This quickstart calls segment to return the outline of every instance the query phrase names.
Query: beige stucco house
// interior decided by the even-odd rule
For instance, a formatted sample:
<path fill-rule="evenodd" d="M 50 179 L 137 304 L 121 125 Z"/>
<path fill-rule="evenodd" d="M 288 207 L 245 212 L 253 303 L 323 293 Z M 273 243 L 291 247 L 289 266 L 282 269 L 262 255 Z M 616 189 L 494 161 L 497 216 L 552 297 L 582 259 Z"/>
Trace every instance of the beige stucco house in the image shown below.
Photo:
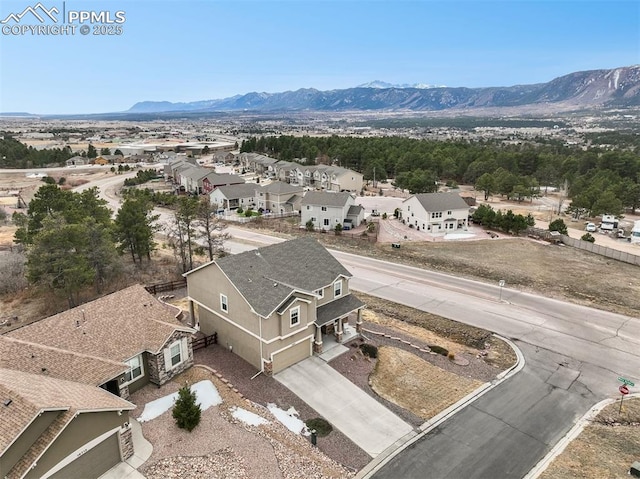
<path fill-rule="evenodd" d="M 202 332 L 207 335 L 218 333 L 218 343 L 237 354 L 261 371 L 268 374 L 275 373 L 322 350 L 324 335 L 333 334 L 338 342 L 342 342 L 344 325 L 351 313 L 357 313 L 357 330 L 361 324 L 360 310 L 365 306 L 360 300 L 350 294 L 349 285 L 350 273 L 321 245 L 315 239 L 301 238 L 222 258 L 186 273 L 189 300 Z"/>

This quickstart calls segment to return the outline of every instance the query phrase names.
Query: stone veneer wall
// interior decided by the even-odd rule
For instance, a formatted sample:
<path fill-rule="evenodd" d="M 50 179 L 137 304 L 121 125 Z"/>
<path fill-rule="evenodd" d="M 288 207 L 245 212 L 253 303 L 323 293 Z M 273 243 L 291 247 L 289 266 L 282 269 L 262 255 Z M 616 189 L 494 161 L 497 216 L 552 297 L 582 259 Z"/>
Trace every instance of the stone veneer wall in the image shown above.
<path fill-rule="evenodd" d="M 124 461 L 130 458 L 134 453 L 134 449 L 132 435 L 132 430 L 130 424 L 127 423 L 120 431 L 119 440 L 120 438 L 120 445 L 122 453 L 122 460 Z"/>
<path fill-rule="evenodd" d="M 129 387 L 127 383 L 126 385 L 119 385 L 119 393 L 121 398 L 127 400 L 131 397 L 130 396 Z"/>
<path fill-rule="evenodd" d="M 158 354 L 150 354 L 148 358 L 148 371 L 150 382 L 159 386 L 162 385 L 177 375 L 189 368 L 193 365 L 192 334 L 181 331 L 174 331 Z M 170 370 L 166 371 L 165 367 L 164 350 L 174 342 L 183 338 L 186 337 L 188 346 L 187 357 L 181 364 Z"/>

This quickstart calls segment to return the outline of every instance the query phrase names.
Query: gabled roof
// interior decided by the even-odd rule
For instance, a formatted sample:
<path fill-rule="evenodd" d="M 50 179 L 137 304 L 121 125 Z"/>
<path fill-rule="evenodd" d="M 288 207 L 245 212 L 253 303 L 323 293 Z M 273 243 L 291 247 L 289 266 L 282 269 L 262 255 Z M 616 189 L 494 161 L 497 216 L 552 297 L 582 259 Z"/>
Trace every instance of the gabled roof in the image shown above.
<path fill-rule="evenodd" d="M 348 211 L 347 214 L 349 216 L 358 216 L 360 213 L 364 208 L 360 205 L 353 205 L 351 206 L 350 206 Z"/>
<path fill-rule="evenodd" d="M 0 455 L 13 441 L 33 420 L 40 412 L 46 410 L 72 411 L 123 410 L 132 410 L 136 407 L 129 402 L 114 395 L 101 388 L 80 383 L 7 369 L 0 369 L 0 427 Z M 9 405 L 4 404 L 10 400 Z"/>
<path fill-rule="evenodd" d="M 268 316 L 295 291 L 311 293 L 330 284 L 340 276 L 351 277 L 351 275 L 322 245 L 312 238 L 300 238 L 221 258 L 203 267 L 211 267 L 216 264 L 244 297 L 256 313 L 264 317 Z M 194 270 L 186 274 L 191 274 L 198 270 Z"/>
<path fill-rule="evenodd" d="M 321 192 L 309 191 L 304 195 L 301 205 L 310 205 L 334 207 L 345 207 L 351 195 L 349 193 L 327 192 Z"/>
<path fill-rule="evenodd" d="M 6 333 L 8 337 L 109 360 L 124 361 L 144 351 L 158 352 L 175 330 L 190 332 L 194 330 L 180 324 L 175 318 L 175 313 L 149 293 L 141 285 L 135 285 L 72 309 L 30 324 Z"/>
<path fill-rule="evenodd" d="M 211 174 L 215 174 L 214 170 L 210 168 L 196 167 L 191 168 L 180 173 L 182 177 L 186 177 L 196 181 L 200 180 L 206 177 Z"/>
<path fill-rule="evenodd" d="M 228 185 L 216 187 L 214 191 L 219 191 L 225 198 L 230 200 L 234 199 L 252 197 L 255 195 L 256 191 L 263 189 L 259 184 L 253 183 L 241 183 L 243 184 Z"/>
<path fill-rule="evenodd" d="M 456 193 L 425 193 L 413 195 L 418 200 L 424 209 L 429 212 L 438 212 L 448 210 L 456 210 L 463 209 L 468 210 L 469 208 L 468 204 Z M 409 200 L 407 198 L 403 203 Z"/>
<path fill-rule="evenodd" d="M 12 338 L 6 335 L 0 335 L 0 368 L 3 368 L 79 382 L 96 386 L 101 385 L 127 371 L 129 367 L 122 362 L 108 360 L 86 355 Z"/>
<path fill-rule="evenodd" d="M 279 181 L 276 181 L 264 186 L 263 187 L 263 191 L 270 194 L 278 194 L 276 195 L 285 194 L 290 194 L 304 191 L 302 186 L 292 185 L 288 183 Z"/>
<path fill-rule="evenodd" d="M 205 179 L 210 183 L 214 185 L 224 185 L 243 184 L 245 183 L 245 179 L 237 175 L 223 173 L 219 174 L 214 172 L 209 173 L 202 178 Z"/>

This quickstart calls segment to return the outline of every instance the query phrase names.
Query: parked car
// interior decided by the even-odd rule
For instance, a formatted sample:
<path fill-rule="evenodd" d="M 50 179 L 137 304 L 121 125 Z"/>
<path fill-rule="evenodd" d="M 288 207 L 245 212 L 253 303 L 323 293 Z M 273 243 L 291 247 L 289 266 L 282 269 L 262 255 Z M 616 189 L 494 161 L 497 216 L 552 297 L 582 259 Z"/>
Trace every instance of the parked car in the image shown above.
<path fill-rule="evenodd" d="M 588 224 L 587 222 L 586 228 L 585 228 L 587 232 L 596 232 L 597 230 L 597 226 L 594 224 L 596 223 L 589 222 Z"/>

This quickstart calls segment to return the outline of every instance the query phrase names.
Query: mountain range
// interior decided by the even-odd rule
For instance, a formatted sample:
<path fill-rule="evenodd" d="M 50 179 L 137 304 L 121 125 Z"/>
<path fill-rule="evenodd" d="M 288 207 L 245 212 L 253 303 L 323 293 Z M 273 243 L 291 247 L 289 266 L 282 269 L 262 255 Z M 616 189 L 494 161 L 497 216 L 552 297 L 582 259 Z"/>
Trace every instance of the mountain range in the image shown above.
<path fill-rule="evenodd" d="M 325 91 L 310 88 L 278 93 L 253 92 L 222 99 L 179 103 L 164 101 L 143 101 L 132 106 L 126 113 L 242 111 L 374 111 L 378 110 L 395 111 L 439 111 L 451 109 L 476 109 L 490 107 L 520 107 L 534 105 L 542 106 L 552 104 L 567 109 L 584 109 L 608 107 L 625 107 L 640 106 L 640 65 L 625 67 L 575 72 L 556 78 L 546 83 L 500 87 L 469 88 L 422 85 L 394 85 L 379 81 L 372 82 L 353 88 Z"/>

